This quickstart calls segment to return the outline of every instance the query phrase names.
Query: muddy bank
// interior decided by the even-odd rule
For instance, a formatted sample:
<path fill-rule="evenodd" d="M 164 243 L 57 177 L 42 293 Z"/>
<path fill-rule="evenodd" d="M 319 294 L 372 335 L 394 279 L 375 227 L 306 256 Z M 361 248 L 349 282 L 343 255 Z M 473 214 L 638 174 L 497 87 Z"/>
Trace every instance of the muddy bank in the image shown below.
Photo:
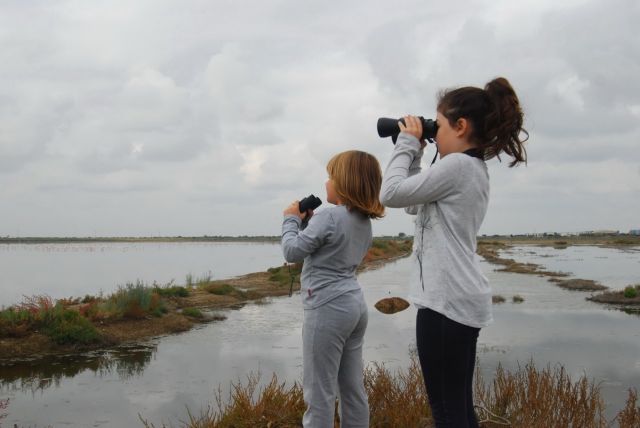
<path fill-rule="evenodd" d="M 519 263 L 512 259 L 500 257 L 499 252 L 507 250 L 516 245 L 550 246 L 559 249 L 563 249 L 569 246 L 581 245 L 596 246 L 636 251 L 640 245 L 640 237 L 632 237 L 618 238 L 612 237 L 576 237 L 568 241 L 559 241 L 553 238 L 542 238 L 538 239 L 532 238 L 520 239 L 516 238 L 496 240 L 478 240 L 478 254 L 485 258 L 488 262 L 501 266 L 497 271 L 537 275 L 543 277 L 548 277 L 549 281 L 563 288 L 575 291 L 599 291 L 608 290 L 608 287 L 589 279 L 565 279 L 569 274 L 562 272 L 556 272 L 544 270 L 541 265 L 529 263 Z M 612 305 L 619 309 L 627 311 L 640 312 L 640 284 L 627 286 L 624 290 L 608 291 L 586 297 L 586 299 L 597 303 Z"/>
<path fill-rule="evenodd" d="M 287 295 L 300 289 L 300 265 L 284 265 L 272 268 L 264 272 L 257 272 L 223 280 L 211 281 L 189 288 L 188 295 L 180 296 L 162 297 L 166 313 L 161 316 L 150 316 L 112 320 L 106 319 L 94 320 L 93 324 L 99 333 L 101 339 L 96 343 L 81 345 L 57 344 L 41 331 L 25 331 L 0 338 L 0 362 L 14 359 L 39 358 L 46 355 L 69 354 L 110 347 L 143 340 L 158 336 L 186 331 L 198 324 L 224 319 L 224 316 L 212 315 L 211 311 L 239 307 L 249 302 L 263 301 L 267 298 Z M 376 239 L 358 271 L 374 269 L 398 258 L 408 256 L 411 251 L 411 240 Z M 193 313 L 193 309 L 203 310 L 203 316 L 199 317 L 184 315 Z M 82 304 L 76 304 L 68 307 L 74 310 L 82 311 Z"/>

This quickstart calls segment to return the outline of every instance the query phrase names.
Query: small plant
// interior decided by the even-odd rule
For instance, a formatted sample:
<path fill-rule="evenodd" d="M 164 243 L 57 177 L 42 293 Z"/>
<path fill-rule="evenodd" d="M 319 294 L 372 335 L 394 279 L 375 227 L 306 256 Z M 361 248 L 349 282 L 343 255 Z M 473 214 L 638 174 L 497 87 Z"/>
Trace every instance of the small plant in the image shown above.
<path fill-rule="evenodd" d="M 522 296 L 518 295 L 514 295 L 512 299 L 513 303 L 520 303 L 524 302 L 524 298 Z"/>
<path fill-rule="evenodd" d="M 492 303 L 496 304 L 500 304 L 505 302 L 506 300 L 503 296 L 499 295 L 495 295 L 493 296 L 492 297 Z"/>
<path fill-rule="evenodd" d="M 86 344 L 99 342 L 101 337 L 99 333 L 90 321 L 84 317 L 77 311 L 69 309 L 65 309 L 60 303 L 53 310 L 52 319 L 51 323 L 45 327 L 44 331 L 52 340 L 58 344 Z"/>
<path fill-rule="evenodd" d="M 205 287 L 206 291 L 213 294 L 218 295 L 228 295 L 237 290 L 232 286 L 228 284 L 224 283 L 220 284 L 212 284 Z"/>
<path fill-rule="evenodd" d="M 640 286 L 635 286 L 637 287 L 631 286 L 626 286 L 624 290 L 624 297 L 627 298 L 634 298 L 638 296 L 638 288 L 640 288 Z"/>
<path fill-rule="evenodd" d="M 182 313 L 183 315 L 188 316 L 193 318 L 202 319 L 204 316 L 202 312 L 199 309 L 195 308 L 190 307 L 182 309 Z"/>
<path fill-rule="evenodd" d="M 155 286 L 153 289 L 154 292 L 163 297 L 185 297 L 189 296 L 189 291 L 186 287 L 180 286 L 164 286 L 166 287 Z"/>

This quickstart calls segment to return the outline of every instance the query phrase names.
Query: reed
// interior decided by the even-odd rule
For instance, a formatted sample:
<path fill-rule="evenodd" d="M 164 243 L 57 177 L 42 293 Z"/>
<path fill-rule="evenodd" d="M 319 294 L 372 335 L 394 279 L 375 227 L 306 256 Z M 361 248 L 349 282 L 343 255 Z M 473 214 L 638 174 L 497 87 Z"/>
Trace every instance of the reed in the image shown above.
<path fill-rule="evenodd" d="M 640 427 L 640 407 L 637 402 L 638 397 L 637 394 L 637 390 L 630 388 L 626 405 L 618 414 L 615 419 L 618 423 L 620 428 L 635 428 Z"/>
<path fill-rule="evenodd" d="M 474 387 L 476 410 L 482 428 L 495 428 L 507 426 L 514 428 L 549 427 L 560 428 L 606 428 L 616 426 L 620 428 L 636 428 L 640 426 L 640 409 L 637 405 L 637 392 L 631 389 L 625 408 L 621 410 L 613 421 L 609 422 L 604 418 L 604 406 L 599 386 L 583 376 L 574 382 L 563 367 L 537 369 L 532 362 L 511 372 L 499 366 L 491 383 L 486 383 L 477 369 Z M 280 383 L 275 374 L 267 385 L 258 391 L 259 375 L 250 374 L 245 385 L 239 383 L 233 384 L 227 400 L 223 402 L 220 388 L 216 394 L 217 410 L 209 408 L 199 416 L 189 415 L 189 420 L 183 425 L 192 428 L 250 427 L 267 428 L 300 427 L 305 407 L 300 384 L 296 383 L 289 387 L 284 383 Z M 370 427 L 382 428 L 401 427 L 430 427 L 433 423 L 428 404 L 428 400 L 417 358 L 413 356 L 408 369 L 391 372 L 382 364 L 373 364 L 365 370 L 365 385 L 368 395 L 370 411 Z M 336 414 L 335 426 L 340 427 L 339 419 Z M 154 427 L 147 421 L 143 420 L 146 427 Z"/>

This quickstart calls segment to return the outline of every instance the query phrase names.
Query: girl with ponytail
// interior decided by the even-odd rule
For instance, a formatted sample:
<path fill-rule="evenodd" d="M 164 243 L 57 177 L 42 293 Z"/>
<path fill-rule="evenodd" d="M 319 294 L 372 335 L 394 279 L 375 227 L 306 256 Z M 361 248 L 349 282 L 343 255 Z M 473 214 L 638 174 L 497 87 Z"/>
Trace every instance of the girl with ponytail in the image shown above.
<path fill-rule="evenodd" d="M 426 142 L 422 141 L 422 122 L 414 116 L 406 116 L 399 126 L 401 131 L 383 178 L 380 200 L 386 207 L 403 208 L 410 214 L 416 214 L 413 259 L 409 299 L 417 308 L 416 334 L 418 354 L 432 412 L 436 427 L 479 427 L 473 405 L 472 383 L 476 357 L 476 345 L 479 331 L 492 321 L 492 296 L 490 286 L 480 267 L 476 238 L 486 213 L 489 197 L 489 177 L 485 161 L 505 154 L 511 158 L 510 167 L 526 162 L 526 151 L 523 144 L 529 136 L 523 126 L 523 114 L 517 95 L 506 78 L 496 78 L 485 85 L 484 89 L 475 87 L 463 87 L 442 92 L 438 98 L 436 123 L 438 128 L 435 139 L 441 159 L 423 172 L 420 165 Z"/>

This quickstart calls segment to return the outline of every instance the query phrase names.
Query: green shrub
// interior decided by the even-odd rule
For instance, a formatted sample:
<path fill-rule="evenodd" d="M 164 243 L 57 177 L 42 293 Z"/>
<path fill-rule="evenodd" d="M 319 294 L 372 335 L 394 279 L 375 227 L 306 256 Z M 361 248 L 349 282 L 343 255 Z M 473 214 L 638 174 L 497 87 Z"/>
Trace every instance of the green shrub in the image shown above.
<path fill-rule="evenodd" d="M 189 307 L 190 308 L 185 308 L 182 310 L 182 314 L 186 316 L 187 316 L 200 319 L 204 317 L 203 313 L 198 309 Z"/>
<path fill-rule="evenodd" d="M 218 295 L 228 295 L 232 293 L 237 290 L 232 286 L 228 284 L 224 283 L 222 284 L 212 284 L 208 286 L 205 287 L 206 291 L 213 294 Z"/>
<path fill-rule="evenodd" d="M 627 298 L 634 298 L 638 296 L 638 291 L 637 287 L 631 286 L 627 286 L 624 290 L 624 297 Z"/>
<path fill-rule="evenodd" d="M 502 296 L 498 295 L 494 295 L 493 297 L 492 295 L 492 303 L 497 304 L 503 303 L 507 300 Z"/>
<path fill-rule="evenodd" d="M 103 308 L 113 317 L 132 318 L 142 318 L 150 314 L 155 316 L 159 316 L 167 312 L 165 305 L 160 296 L 151 288 L 144 285 L 141 281 L 137 281 L 136 284 L 128 283 L 125 287 L 121 287 L 113 294 L 108 299 Z"/>
<path fill-rule="evenodd" d="M 513 303 L 520 303 L 524 302 L 524 298 L 522 296 L 518 295 L 514 295 L 512 301 L 513 299 Z"/>
<path fill-rule="evenodd" d="M 185 297 L 189 296 L 189 291 L 186 287 L 180 286 L 176 286 L 162 287 L 156 286 L 153 290 L 154 292 L 163 297 Z"/>
<path fill-rule="evenodd" d="M 60 305 L 54 308 L 51 315 L 52 321 L 48 326 L 44 328 L 44 332 L 57 344 L 86 344 L 99 342 L 101 337 L 100 334 L 89 320 L 82 316 L 78 311 L 65 309 Z"/>

